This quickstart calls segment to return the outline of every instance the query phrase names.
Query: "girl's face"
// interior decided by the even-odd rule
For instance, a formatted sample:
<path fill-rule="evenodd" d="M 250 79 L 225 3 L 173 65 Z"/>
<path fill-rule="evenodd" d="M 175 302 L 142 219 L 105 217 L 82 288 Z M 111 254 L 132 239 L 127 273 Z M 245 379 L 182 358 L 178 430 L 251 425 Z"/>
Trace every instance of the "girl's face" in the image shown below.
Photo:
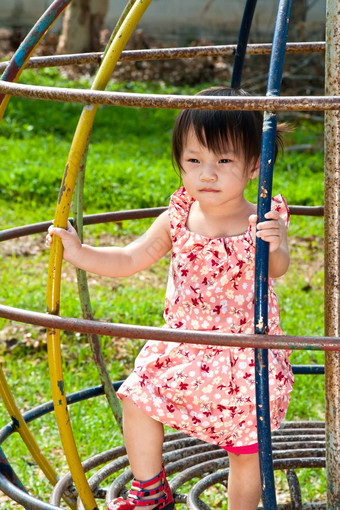
<path fill-rule="evenodd" d="M 215 205 L 221 205 L 231 201 L 243 198 L 243 193 L 249 178 L 255 178 L 258 174 L 258 168 L 256 167 L 249 170 L 248 175 L 245 169 L 245 162 L 241 155 L 235 153 L 232 147 L 226 149 L 224 153 L 220 154 L 216 154 L 200 144 L 193 130 L 189 130 L 181 162 L 183 170 L 182 175 L 183 183 L 186 189 L 191 196 L 200 202 Z"/>

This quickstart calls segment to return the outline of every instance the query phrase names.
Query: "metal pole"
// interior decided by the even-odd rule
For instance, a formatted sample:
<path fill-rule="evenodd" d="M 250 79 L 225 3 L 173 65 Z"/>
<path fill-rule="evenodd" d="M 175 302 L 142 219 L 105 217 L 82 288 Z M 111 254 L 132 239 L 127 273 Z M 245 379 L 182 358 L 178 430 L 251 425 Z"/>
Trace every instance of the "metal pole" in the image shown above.
<path fill-rule="evenodd" d="M 268 362 L 268 350 L 262 349 L 255 349 L 256 412 L 257 418 L 259 453 L 263 505 L 266 510 L 273 510 L 277 508 L 276 500 L 272 452 L 269 399 Z M 272 112 L 265 112 L 264 117 L 261 154 L 257 211 L 258 221 L 263 221 L 265 215 L 271 208 L 272 184 L 277 121 L 276 114 Z M 283 64 L 292 0 L 280 0 L 278 7 L 273 40 L 266 96 L 278 96 L 280 92 Z M 268 278 L 269 244 L 258 238 L 256 244 L 255 277 L 255 334 L 268 334 Z"/>
<path fill-rule="evenodd" d="M 250 30 L 257 2 L 257 0 L 247 0 L 241 24 L 238 38 L 237 47 L 235 53 L 235 57 L 232 76 L 231 81 L 231 88 L 239 88 L 241 85 L 242 74 L 244 62 Z"/>
<path fill-rule="evenodd" d="M 338 335 L 340 331 L 340 236 L 339 232 L 340 208 L 340 110 L 332 112 L 325 112 L 325 136 L 324 140 L 325 148 L 325 212 L 324 216 L 325 236 L 325 329 L 325 334 L 332 336 Z M 325 421 L 326 437 L 327 509 L 340 509 L 340 352 L 325 353 L 325 378 L 326 412 Z M 325 94 L 331 96 L 340 93 L 340 39 L 339 35 L 340 19 L 340 7 L 339 0 L 327 0 L 326 29 L 325 84 Z"/>

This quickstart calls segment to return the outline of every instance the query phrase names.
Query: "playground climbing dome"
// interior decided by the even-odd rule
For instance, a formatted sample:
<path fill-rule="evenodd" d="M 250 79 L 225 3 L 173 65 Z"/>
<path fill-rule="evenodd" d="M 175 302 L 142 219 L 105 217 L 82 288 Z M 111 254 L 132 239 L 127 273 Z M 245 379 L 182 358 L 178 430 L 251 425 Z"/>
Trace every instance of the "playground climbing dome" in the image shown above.
<path fill-rule="evenodd" d="M 266 334 L 267 307 L 266 296 L 266 276 L 268 268 L 268 249 L 261 240 L 256 248 L 255 321 L 258 325 L 253 335 L 235 335 L 188 331 L 167 331 L 160 328 L 100 322 L 93 319 L 85 274 L 80 273 L 81 287 L 85 289 L 79 296 L 85 316 L 77 319 L 60 315 L 60 293 L 62 250 L 61 243 L 55 242 L 50 254 L 47 288 L 47 314 L 0 305 L 0 316 L 9 320 L 32 324 L 47 328 L 47 346 L 53 402 L 48 402 L 21 415 L 1 368 L 1 396 L 12 420 L 0 430 L 0 445 L 15 432 L 19 433 L 42 472 L 53 486 L 50 502 L 43 501 L 24 488 L 14 469 L 15 459 L 8 460 L 1 446 L 0 453 L 0 488 L 9 498 L 29 509 L 50 510 L 63 507 L 93 509 L 99 508 L 103 499 L 109 500 L 126 491 L 126 485 L 132 478 L 124 446 L 117 447 L 82 461 L 78 454 L 67 406 L 105 393 L 119 426 L 121 422 L 120 408 L 115 392 L 120 382 L 111 383 L 100 349 L 98 335 L 195 343 L 255 347 L 258 433 L 263 505 L 264 509 L 289 508 L 340 508 L 340 277 L 339 195 L 340 147 L 340 40 L 339 35 L 340 13 L 338 0 L 327 0 L 326 41 L 321 43 L 286 43 L 292 0 L 279 0 L 272 44 L 247 45 L 257 0 L 246 0 L 238 41 L 236 45 L 129 51 L 122 51 L 152 0 L 129 0 L 113 32 L 104 54 L 71 55 L 29 58 L 46 33 L 71 0 L 55 0 L 28 34 L 5 69 L 0 82 L 0 118 L 2 118 L 11 95 L 34 99 L 85 103 L 72 141 L 56 207 L 55 224 L 65 229 L 75 188 L 81 191 L 84 185 L 83 172 L 90 135 L 98 105 L 140 106 L 150 108 L 188 108 L 265 110 L 266 129 L 263 136 L 259 188 L 265 186 L 267 193 L 258 194 L 258 215 L 260 220 L 270 208 L 273 157 L 271 152 L 276 129 L 276 113 L 282 111 L 325 111 L 325 199 L 323 207 L 290 207 L 291 214 L 324 215 L 325 239 L 325 337 L 286 336 L 277 338 Z M 271 54 L 266 97 L 199 97 L 105 92 L 105 88 L 119 59 L 141 60 L 148 59 L 170 59 L 234 55 L 234 67 L 231 82 L 232 87 L 240 87 L 245 53 L 252 55 Z M 271 435 L 269 425 L 267 348 L 317 349 L 325 351 L 325 389 L 326 399 L 325 422 L 285 422 L 280 429 Z M 164 446 L 164 461 L 176 502 L 196 510 L 209 508 L 200 497 L 204 491 L 218 483 L 228 483 L 228 458 L 226 452 L 217 447 L 177 433 L 167 434 Z M 60 334 L 63 330 L 90 334 L 93 357 L 101 376 L 102 386 L 67 394 L 63 376 Z M 279 97 L 284 56 L 288 53 L 317 52 L 325 54 L 326 82 L 325 95 L 316 97 Z M 38 67 L 101 61 L 90 91 L 25 85 L 16 83 L 24 67 Z M 29 423 L 50 412 L 55 413 L 69 473 L 60 478 L 41 451 L 29 428 Z M 299 485 L 295 470 L 299 468 L 327 466 L 327 505 L 302 502 Z M 81 199 L 76 203 L 74 218 L 81 236 L 84 224 L 157 216 L 164 208 L 104 213 L 90 216 L 83 216 Z M 285 469 L 292 501 L 287 505 L 277 505 L 273 469 Z M 10 229 L 0 232 L 0 240 L 4 241 L 46 231 L 49 222 Z M 297 373 L 311 373 L 323 371 L 323 367 L 294 367 Z M 185 492 L 178 490 L 191 480 L 190 488 Z M 122 470 L 108 486 L 107 479 Z M 95 471 L 89 479 L 85 473 Z"/>

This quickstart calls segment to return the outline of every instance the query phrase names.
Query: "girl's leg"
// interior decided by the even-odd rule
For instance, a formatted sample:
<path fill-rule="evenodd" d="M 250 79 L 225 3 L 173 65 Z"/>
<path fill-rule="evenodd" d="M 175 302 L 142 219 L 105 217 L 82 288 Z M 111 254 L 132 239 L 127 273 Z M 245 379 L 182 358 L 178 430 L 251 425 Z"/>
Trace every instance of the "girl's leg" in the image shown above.
<path fill-rule="evenodd" d="M 237 454 L 229 452 L 228 451 L 230 467 L 228 483 L 228 510 L 256 510 L 261 496 L 261 486 L 258 454 Z"/>
<path fill-rule="evenodd" d="M 174 510 L 174 505 L 170 487 L 166 479 L 165 471 L 162 465 L 162 448 L 164 436 L 163 425 L 147 415 L 128 399 L 124 397 L 123 402 L 123 429 L 125 442 L 130 464 L 134 477 L 127 499 L 120 497 L 114 499 L 108 503 L 107 510 L 135 510 L 142 507 L 146 510 L 160 509 L 167 510 Z"/>
<path fill-rule="evenodd" d="M 162 469 L 162 448 L 164 437 L 163 425 L 147 415 L 140 409 L 128 398 L 123 398 L 123 425 L 124 439 L 131 468 L 135 478 L 140 481 L 145 481 L 150 479 L 157 475 Z"/>

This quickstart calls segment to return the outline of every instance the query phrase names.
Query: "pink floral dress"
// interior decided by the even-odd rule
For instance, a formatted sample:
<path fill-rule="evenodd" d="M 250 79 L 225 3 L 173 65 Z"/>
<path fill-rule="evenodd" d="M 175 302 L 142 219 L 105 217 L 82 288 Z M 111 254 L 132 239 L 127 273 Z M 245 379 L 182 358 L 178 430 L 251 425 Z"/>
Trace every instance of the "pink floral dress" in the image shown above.
<path fill-rule="evenodd" d="M 257 442 L 255 397 L 254 349 L 196 345 L 158 341 L 148 341 L 136 359 L 134 370 L 119 390 L 119 395 L 128 397 L 140 408 L 154 419 L 194 437 L 225 447 L 246 446 Z M 183 186 L 172 195 L 169 208 L 170 223 L 173 248 L 164 312 L 166 326 L 170 328 L 196 330 L 218 330 L 222 332 L 254 334 L 254 279 L 255 247 L 251 227 L 242 235 L 211 239 L 188 230 L 186 226 L 189 211 L 193 201 Z M 278 428 L 287 411 L 294 379 L 288 357 L 290 352 L 282 350 L 269 350 L 269 375 L 271 422 L 272 430 Z M 268 318 L 269 334 L 281 335 L 278 302 L 270 281 Z M 272 207 L 277 210 L 288 226 L 289 216 L 287 205 L 282 196 L 278 195 L 272 199 Z"/>

